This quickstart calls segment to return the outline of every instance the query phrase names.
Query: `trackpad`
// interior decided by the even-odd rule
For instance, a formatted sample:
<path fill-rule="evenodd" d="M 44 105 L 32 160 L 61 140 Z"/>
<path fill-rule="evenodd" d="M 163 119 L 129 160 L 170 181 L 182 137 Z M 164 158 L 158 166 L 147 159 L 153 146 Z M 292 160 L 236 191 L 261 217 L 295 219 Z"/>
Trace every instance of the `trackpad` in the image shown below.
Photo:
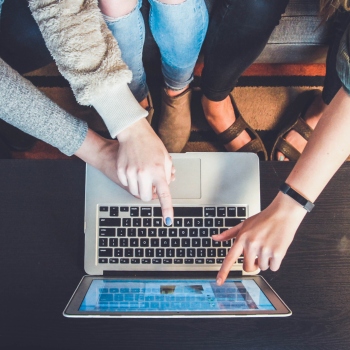
<path fill-rule="evenodd" d="M 170 188 L 173 199 L 201 199 L 201 162 L 200 158 L 185 158 L 183 159 L 173 159 L 173 163 L 176 169 L 176 173 L 175 174 L 176 180 L 170 184 Z"/>

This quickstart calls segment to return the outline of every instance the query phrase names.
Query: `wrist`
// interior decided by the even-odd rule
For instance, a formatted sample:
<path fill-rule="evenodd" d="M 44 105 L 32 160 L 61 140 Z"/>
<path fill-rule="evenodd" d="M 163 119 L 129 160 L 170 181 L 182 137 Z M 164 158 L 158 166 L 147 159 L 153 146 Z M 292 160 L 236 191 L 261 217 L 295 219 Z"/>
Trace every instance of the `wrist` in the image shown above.
<path fill-rule="evenodd" d="M 293 220 L 300 220 L 300 223 L 308 212 L 298 203 L 295 200 L 281 192 L 278 192 L 278 193 L 275 198 L 271 204 L 273 211 L 284 217 L 284 218 L 289 217 L 293 218 Z"/>
<path fill-rule="evenodd" d="M 118 141 L 122 143 L 134 137 L 139 138 L 140 136 L 145 134 L 149 128 L 151 128 L 149 124 L 146 119 L 147 118 L 143 118 L 135 122 L 117 134 L 117 137 Z"/>

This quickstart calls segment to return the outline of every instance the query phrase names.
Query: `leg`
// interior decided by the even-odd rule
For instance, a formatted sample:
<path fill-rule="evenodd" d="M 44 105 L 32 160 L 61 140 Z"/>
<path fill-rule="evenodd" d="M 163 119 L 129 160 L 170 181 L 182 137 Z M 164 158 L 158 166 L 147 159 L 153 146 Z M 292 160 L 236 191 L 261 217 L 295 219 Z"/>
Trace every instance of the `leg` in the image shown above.
<path fill-rule="evenodd" d="M 231 126 L 236 120 L 235 112 L 229 95 L 243 71 L 254 62 L 265 46 L 273 30 L 278 23 L 287 6 L 288 0 L 254 0 L 250 1 L 228 0 L 218 0 L 213 9 L 213 14 L 209 26 L 204 53 L 204 69 L 202 75 L 202 89 L 204 95 L 202 101 L 204 112 L 209 123 L 216 133 L 221 133 Z M 240 135 L 225 145 L 227 149 L 234 152 L 250 141 L 250 136 L 244 130 Z"/>
<path fill-rule="evenodd" d="M 159 135 L 169 152 L 180 152 L 188 141 L 191 126 L 190 105 L 191 91 L 188 86 L 193 79 L 193 71 L 203 42 L 206 34 L 208 23 L 208 13 L 204 0 L 149 0 L 151 5 L 150 18 L 150 28 L 161 54 L 162 70 L 165 84 L 165 88 L 162 94 L 162 108 L 159 127 Z"/>
<path fill-rule="evenodd" d="M 310 105 L 303 116 L 303 118 L 309 126 L 313 129 L 315 128 L 323 113 L 326 107 L 332 100 L 341 87 L 342 85 L 336 70 L 336 59 L 341 39 L 346 29 L 350 23 L 350 13 L 343 10 L 338 10 L 335 15 L 332 25 L 332 35 L 326 61 L 326 73 L 322 95 L 317 96 Z M 296 149 L 300 153 L 302 153 L 308 141 L 300 135 L 297 131 L 291 129 L 283 138 Z M 276 152 L 276 159 L 283 161 L 288 161 L 289 159 L 281 152 Z"/>
<path fill-rule="evenodd" d="M 142 0 L 130 0 L 132 1 L 116 0 L 112 1 L 106 0 L 100 0 L 99 2 L 101 10 L 105 17 L 106 23 L 117 41 L 122 53 L 122 58 L 134 75 L 129 87 L 137 100 L 145 108 L 149 107 L 148 106 L 147 96 L 149 91 L 146 81 L 146 77 L 142 61 L 142 54 L 145 37 L 145 30 L 144 21 L 140 9 L 142 5 Z"/>

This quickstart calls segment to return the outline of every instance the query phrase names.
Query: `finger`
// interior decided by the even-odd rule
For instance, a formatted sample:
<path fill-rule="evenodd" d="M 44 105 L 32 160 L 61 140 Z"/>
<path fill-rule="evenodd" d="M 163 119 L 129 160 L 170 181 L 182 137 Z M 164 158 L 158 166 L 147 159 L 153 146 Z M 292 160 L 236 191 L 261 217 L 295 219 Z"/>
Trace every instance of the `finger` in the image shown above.
<path fill-rule="evenodd" d="M 260 253 L 260 255 L 258 257 L 258 267 L 263 271 L 267 270 L 269 268 L 270 262 L 270 256 L 266 254 L 262 253 Z"/>
<path fill-rule="evenodd" d="M 242 254 L 243 250 L 243 246 L 238 242 L 235 242 L 231 248 L 226 256 L 222 265 L 217 275 L 217 279 L 216 281 L 219 286 L 223 284 L 225 281 L 230 271 L 233 264 L 237 261 L 238 257 Z"/>
<path fill-rule="evenodd" d="M 216 241 L 225 241 L 236 237 L 240 230 L 243 224 L 243 222 L 239 224 L 219 234 L 211 236 Z"/>
<path fill-rule="evenodd" d="M 140 196 L 139 192 L 139 188 L 138 184 L 137 177 L 132 175 L 128 175 L 127 180 L 130 193 L 135 196 Z"/>
<path fill-rule="evenodd" d="M 277 271 L 280 267 L 281 264 L 284 257 L 285 256 L 280 256 L 282 257 L 274 257 L 270 258 L 270 267 L 271 271 Z"/>
<path fill-rule="evenodd" d="M 243 266 L 243 270 L 247 272 L 251 272 L 255 271 L 259 268 L 258 264 L 257 253 L 253 251 L 250 252 L 244 252 L 244 259 Z"/>
<path fill-rule="evenodd" d="M 120 182 L 123 186 L 128 187 L 128 182 L 126 174 L 124 170 L 125 169 L 119 169 L 118 167 L 117 172 L 117 176 Z"/>
<path fill-rule="evenodd" d="M 174 212 L 173 214 L 172 200 L 170 190 L 165 178 L 159 178 L 155 184 L 156 189 L 162 211 L 163 219 L 166 225 L 169 226 L 172 224 L 173 220 Z"/>
<path fill-rule="evenodd" d="M 166 180 L 168 184 L 171 182 L 172 170 L 174 168 L 172 164 L 172 158 L 170 155 L 169 157 L 165 162 L 165 172 Z"/>
<path fill-rule="evenodd" d="M 138 182 L 138 188 L 141 200 L 145 201 L 149 201 L 152 199 L 153 195 L 153 191 L 152 180 L 150 176 L 146 175 L 142 176 L 140 176 Z"/>

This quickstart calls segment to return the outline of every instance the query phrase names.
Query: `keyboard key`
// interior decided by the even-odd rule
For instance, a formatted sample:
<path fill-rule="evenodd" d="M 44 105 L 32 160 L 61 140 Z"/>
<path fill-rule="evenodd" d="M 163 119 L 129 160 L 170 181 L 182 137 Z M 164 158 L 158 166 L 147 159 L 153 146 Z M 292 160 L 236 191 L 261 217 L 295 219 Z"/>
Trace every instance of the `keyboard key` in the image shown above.
<path fill-rule="evenodd" d="M 150 264 L 151 263 L 151 259 L 149 259 L 145 258 L 141 260 L 142 264 Z"/>
<path fill-rule="evenodd" d="M 176 252 L 176 257 L 181 257 L 179 258 L 184 257 L 185 257 L 185 249 L 184 249 L 180 248 L 182 249 L 177 249 Z"/>
<path fill-rule="evenodd" d="M 100 218 L 99 221 L 99 226 L 108 226 L 119 227 L 121 224 L 121 219 L 119 218 Z"/>
<path fill-rule="evenodd" d="M 160 243 L 158 238 L 152 238 L 151 241 L 151 247 L 159 247 L 159 245 Z"/>
<path fill-rule="evenodd" d="M 207 250 L 207 256 L 210 257 L 216 257 L 216 249 L 210 248 Z"/>
<path fill-rule="evenodd" d="M 170 247 L 170 239 L 168 238 L 162 238 L 161 241 L 161 247 Z"/>
<path fill-rule="evenodd" d="M 217 265 L 218 264 L 222 264 L 224 260 L 223 258 L 219 258 L 217 259 L 216 260 Z"/>
<path fill-rule="evenodd" d="M 195 258 L 195 263 L 198 264 L 204 264 L 204 259 L 202 258 L 197 258 L 196 260 Z"/>
<path fill-rule="evenodd" d="M 104 247 L 108 246 L 108 239 L 106 238 L 99 238 L 99 245 L 100 247 Z"/>
<path fill-rule="evenodd" d="M 128 212 L 129 211 L 129 207 L 123 206 L 121 208 L 120 206 L 120 211 L 123 212 Z"/>
<path fill-rule="evenodd" d="M 160 259 L 154 258 L 156 259 L 152 259 L 152 264 L 161 264 L 161 259 Z"/>
<path fill-rule="evenodd" d="M 184 247 L 190 247 L 191 245 L 191 240 L 188 238 L 182 238 L 181 241 L 181 246 Z"/>
<path fill-rule="evenodd" d="M 113 255 L 113 249 L 109 248 L 100 248 L 99 251 L 99 257 L 112 257 Z"/>
<path fill-rule="evenodd" d="M 175 257 L 175 249 L 171 248 L 167 249 L 166 250 L 166 257 Z"/>
<path fill-rule="evenodd" d="M 164 248 L 157 248 L 155 253 L 156 257 L 163 257 L 165 256 L 165 252 Z"/>
<path fill-rule="evenodd" d="M 192 228 L 190 229 L 189 230 L 189 236 L 192 237 L 198 237 L 198 229 L 196 228 Z"/>
<path fill-rule="evenodd" d="M 205 247 L 211 247 L 211 239 L 209 238 L 203 238 L 202 241 L 202 246 Z"/>
<path fill-rule="evenodd" d="M 186 218 L 185 220 L 184 218 L 184 226 L 187 227 L 192 227 L 193 225 L 193 221 L 192 217 L 190 220 L 190 218 Z"/>
<path fill-rule="evenodd" d="M 238 258 L 238 262 L 237 260 L 238 263 L 243 263 L 244 262 L 244 258 L 242 257 Z"/>
<path fill-rule="evenodd" d="M 202 248 L 198 249 L 197 250 L 197 257 L 206 257 L 206 249 Z"/>
<path fill-rule="evenodd" d="M 177 237 L 177 229 L 175 228 L 169 228 L 169 237 Z"/>
<path fill-rule="evenodd" d="M 143 257 L 144 255 L 144 250 L 140 248 L 136 248 L 138 249 L 135 249 L 135 257 Z"/>
<path fill-rule="evenodd" d="M 127 236 L 130 237 L 136 237 L 136 228 L 128 228 L 127 231 Z"/>
<path fill-rule="evenodd" d="M 221 247 L 221 242 L 212 240 L 212 247 Z"/>
<path fill-rule="evenodd" d="M 211 218 L 207 218 L 206 220 L 205 218 L 204 226 L 207 227 L 213 227 L 214 225 L 214 220 Z"/>
<path fill-rule="evenodd" d="M 173 260 L 171 259 L 163 259 L 163 263 L 166 264 L 172 264 L 173 262 Z"/>
<path fill-rule="evenodd" d="M 146 227 L 151 227 L 152 225 L 152 219 L 150 218 L 144 218 L 143 221 L 143 226 Z"/>
<path fill-rule="evenodd" d="M 227 218 L 225 220 L 225 226 L 228 227 L 232 227 L 237 225 L 243 221 L 241 219 L 237 219 Z"/>
<path fill-rule="evenodd" d="M 247 213 L 246 215 L 246 207 L 237 207 L 237 216 L 240 217 L 246 217 Z"/>
<path fill-rule="evenodd" d="M 145 251 L 145 256 L 148 257 L 154 257 L 154 249 L 147 248 Z"/>
<path fill-rule="evenodd" d="M 224 207 L 218 207 L 217 210 L 217 216 L 220 217 L 225 217 L 226 215 L 226 208 Z"/>
<path fill-rule="evenodd" d="M 202 217 L 203 215 L 203 208 L 201 207 L 174 207 L 174 217 Z M 154 207 L 154 216 L 156 217 L 160 217 L 162 216 L 162 212 L 160 207 Z"/>
<path fill-rule="evenodd" d="M 122 221 L 122 226 L 125 227 L 130 227 L 132 223 L 131 218 L 123 218 Z"/>
<path fill-rule="evenodd" d="M 122 257 L 123 255 L 123 249 L 121 248 L 115 248 L 114 251 L 114 257 Z"/>
<path fill-rule="evenodd" d="M 140 246 L 143 247 L 149 247 L 149 239 L 147 238 L 143 238 L 141 239 L 140 240 Z"/>
<path fill-rule="evenodd" d="M 133 249 L 131 248 L 126 248 L 124 253 L 125 257 L 133 257 Z"/>
<path fill-rule="evenodd" d="M 223 247 L 231 247 L 232 245 L 232 241 L 230 240 L 226 240 L 228 241 L 223 241 L 222 244 Z"/>
<path fill-rule="evenodd" d="M 110 216 L 117 217 L 119 214 L 119 207 L 110 207 L 110 211 L 109 214 Z"/>
<path fill-rule="evenodd" d="M 192 241 L 192 247 L 200 247 L 201 245 L 201 239 L 199 238 L 193 238 Z"/>
<path fill-rule="evenodd" d="M 120 238 L 120 242 L 118 243 L 120 243 L 120 247 L 128 247 L 129 245 L 129 239 L 127 238 Z"/>
<path fill-rule="evenodd" d="M 105 264 L 108 263 L 108 259 L 104 258 L 99 258 L 98 262 L 101 264 Z"/>
<path fill-rule="evenodd" d="M 118 245 L 118 239 L 116 238 L 110 238 L 109 241 L 109 246 L 113 247 L 117 247 Z"/>
<path fill-rule="evenodd" d="M 117 231 L 113 228 L 100 228 L 99 231 L 99 236 L 106 237 L 115 237 L 115 232 Z"/>
<path fill-rule="evenodd" d="M 217 235 L 219 232 L 220 231 L 216 228 L 211 228 L 210 227 L 209 232 L 210 237 L 214 235 Z"/>
<path fill-rule="evenodd" d="M 99 212 L 108 212 L 108 206 L 100 206 L 99 210 L 101 211 Z"/>
<path fill-rule="evenodd" d="M 114 264 L 115 264 L 119 263 L 119 259 L 117 258 L 110 258 L 109 261 L 109 263 Z"/>
<path fill-rule="evenodd" d="M 156 219 L 153 219 L 153 226 L 156 227 L 161 227 L 162 225 L 162 219 L 158 218 L 154 218 Z"/>
<path fill-rule="evenodd" d="M 167 237 L 167 229 L 165 228 L 159 228 L 158 231 L 158 236 L 161 237 Z"/>
<path fill-rule="evenodd" d="M 141 207 L 141 216 L 144 217 L 148 217 L 152 216 L 152 208 L 150 207 Z"/>
<path fill-rule="evenodd" d="M 130 260 L 129 258 L 121 258 L 120 261 L 121 264 L 129 264 Z"/>
<path fill-rule="evenodd" d="M 187 237 L 188 235 L 188 229 L 186 228 L 180 228 L 179 231 L 179 237 Z"/>
<path fill-rule="evenodd" d="M 174 218 L 174 227 L 182 227 L 183 225 L 183 223 L 182 218 Z"/>
<path fill-rule="evenodd" d="M 183 259 L 177 259 L 179 258 L 175 259 L 174 258 L 174 263 L 177 264 L 183 264 Z"/>
<path fill-rule="evenodd" d="M 211 258 L 207 259 L 206 260 L 206 264 L 215 264 L 215 259 L 209 259 Z"/>
<path fill-rule="evenodd" d="M 228 207 L 227 210 L 227 216 L 230 217 L 234 217 L 238 216 L 236 214 L 236 207 Z"/>
<path fill-rule="evenodd" d="M 215 221 L 215 227 L 223 227 L 224 225 L 224 220 L 221 218 L 216 218 Z"/>
<path fill-rule="evenodd" d="M 226 255 L 226 249 L 224 248 L 219 248 L 217 252 L 219 257 L 225 257 Z"/>
<path fill-rule="evenodd" d="M 131 264 L 140 264 L 140 259 L 136 258 L 132 258 L 134 259 L 131 259 Z"/>
<path fill-rule="evenodd" d="M 130 210 L 130 216 L 134 217 L 138 217 L 139 215 L 139 208 L 137 207 L 131 207 Z"/>
<path fill-rule="evenodd" d="M 138 237 L 145 237 L 147 236 L 147 232 L 145 228 L 138 228 Z"/>
<path fill-rule="evenodd" d="M 195 249 L 191 248 L 188 248 L 186 253 L 187 257 L 195 257 Z"/>
<path fill-rule="evenodd" d="M 133 226 L 136 227 L 140 227 L 142 222 L 141 219 L 142 218 L 133 218 L 132 223 L 133 221 Z"/>
<path fill-rule="evenodd" d="M 130 238 L 130 246 L 133 247 L 139 247 L 139 239 L 137 238 Z"/>
<path fill-rule="evenodd" d="M 180 247 L 180 239 L 178 238 L 172 238 L 171 241 L 171 246 L 174 247 Z"/>
<path fill-rule="evenodd" d="M 208 228 L 201 228 L 199 231 L 199 236 L 202 237 L 209 237 L 209 232 Z"/>
<path fill-rule="evenodd" d="M 124 228 L 118 228 L 117 231 L 117 236 L 120 237 L 125 237 L 126 235 L 126 229 Z"/>
<path fill-rule="evenodd" d="M 194 221 L 194 226 L 197 227 L 202 227 L 203 225 L 203 219 L 201 218 L 195 218 Z"/>
<path fill-rule="evenodd" d="M 188 258 L 184 260 L 185 262 L 185 264 L 193 264 L 194 263 L 194 259 Z"/>
<path fill-rule="evenodd" d="M 204 216 L 207 217 L 215 217 L 216 215 L 216 208 L 214 207 L 205 207 L 204 212 L 205 213 Z"/>
<path fill-rule="evenodd" d="M 157 237 L 157 229 L 155 228 L 149 228 L 148 231 L 148 237 Z"/>

